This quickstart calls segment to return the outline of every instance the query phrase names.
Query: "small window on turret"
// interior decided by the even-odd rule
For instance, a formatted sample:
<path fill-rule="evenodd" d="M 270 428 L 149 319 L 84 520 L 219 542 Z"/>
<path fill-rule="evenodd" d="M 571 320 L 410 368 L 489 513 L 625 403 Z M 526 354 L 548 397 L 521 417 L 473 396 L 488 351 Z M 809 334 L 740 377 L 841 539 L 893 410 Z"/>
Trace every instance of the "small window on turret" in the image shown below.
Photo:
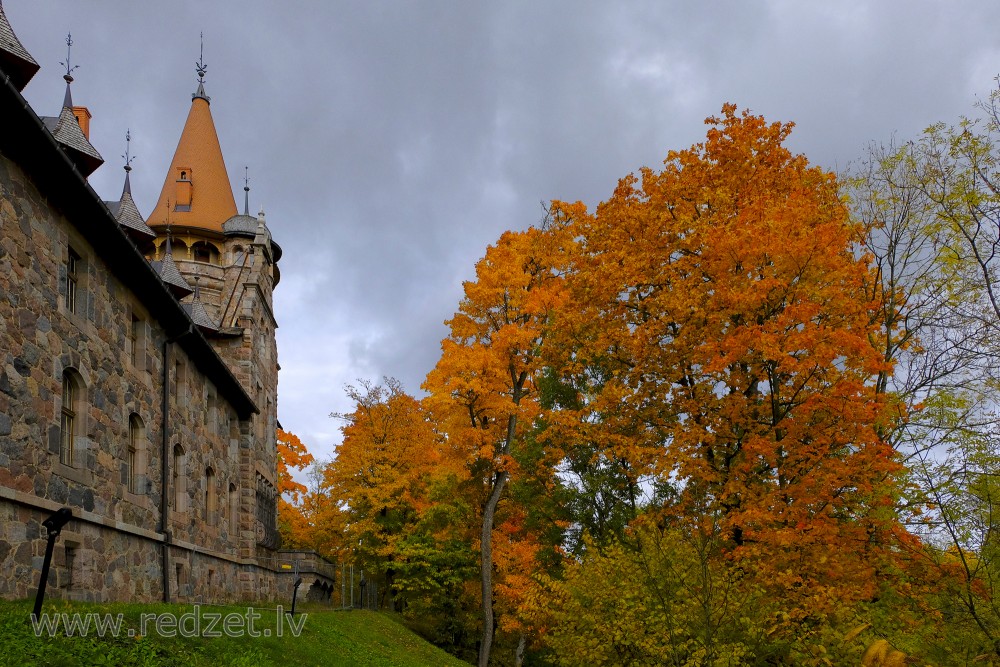
<path fill-rule="evenodd" d="M 215 247 L 210 244 L 202 242 L 199 242 L 192 246 L 191 250 L 194 260 L 200 262 L 216 264 L 218 263 L 218 252 Z"/>

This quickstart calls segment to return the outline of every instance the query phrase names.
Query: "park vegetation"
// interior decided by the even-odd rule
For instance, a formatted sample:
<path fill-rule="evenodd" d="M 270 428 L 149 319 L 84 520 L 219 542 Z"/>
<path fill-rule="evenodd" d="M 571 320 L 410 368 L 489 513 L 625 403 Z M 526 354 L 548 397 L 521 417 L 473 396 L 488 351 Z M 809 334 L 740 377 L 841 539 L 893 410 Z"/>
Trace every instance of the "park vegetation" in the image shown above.
<path fill-rule="evenodd" d="M 284 469 L 281 526 L 285 541 L 361 567 L 379 582 L 383 606 L 400 612 L 429 640 L 478 665 L 939 665 L 1000 664 L 1000 434 L 997 429 L 1000 336 L 1000 92 L 978 105 L 979 118 L 932 126 L 913 140 L 876 144 L 846 174 L 834 175 L 786 148 L 792 124 L 772 122 L 727 104 L 708 123 L 704 142 L 668 154 L 661 168 L 626 175 L 597 207 L 553 200 L 539 226 L 504 233 L 480 260 L 453 317 L 438 361 L 415 397 L 392 378 L 347 388 L 356 409 L 342 416 L 343 441 L 332 460 L 309 468 L 309 485 L 297 485 Z M 288 466 L 304 469 L 312 460 L 296 437 L 284 433 L 278 444 Z"/>

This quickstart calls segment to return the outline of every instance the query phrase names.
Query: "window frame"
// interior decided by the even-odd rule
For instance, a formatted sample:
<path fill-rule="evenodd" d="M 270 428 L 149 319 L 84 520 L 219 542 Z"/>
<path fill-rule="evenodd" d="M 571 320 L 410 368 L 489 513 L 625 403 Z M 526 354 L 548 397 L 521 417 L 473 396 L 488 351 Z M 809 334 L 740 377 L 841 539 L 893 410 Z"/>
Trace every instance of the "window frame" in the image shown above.
<path fill-rule="evenodd" d="M 59 462 L 69 467 L 75 467 L 75 446 L 79 428 L 80 416 L 79 404 L 81 390 L 80 383 L 74 376 L 74 372 L 70 369 L 65 369 L 62 375 L 62 396 L 60 410 L 60 435 Z"/>
<path fill-rule="evenodd" d="M 76 314 L 79 312 L 80 272 L 82 265 L 82 256 L 70 245 L 68 249 L 67 261 L 65 267 L 66 272 L 64 286 L 65 291 L 64 298 L 64 305 L 68 313 Z"/>

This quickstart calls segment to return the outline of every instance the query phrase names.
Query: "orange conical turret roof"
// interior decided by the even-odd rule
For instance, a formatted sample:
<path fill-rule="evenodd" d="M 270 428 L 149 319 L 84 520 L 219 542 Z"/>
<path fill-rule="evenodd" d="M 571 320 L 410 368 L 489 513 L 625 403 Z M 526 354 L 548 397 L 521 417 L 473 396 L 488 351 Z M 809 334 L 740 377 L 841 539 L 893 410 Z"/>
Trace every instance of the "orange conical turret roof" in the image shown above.
<path fill-rule="evenodd" d="M 147 221 L 150 226 L 166 225 L 167 206 L 169 201 L 170 223 L 175 227 L 188 227 L 222 232 L 223 223 L 238 212 L 211 112 L 209 99 L 204 90 L 203 81 L 199 81 L 199 87 L 193 98 L 189 113 L 157 203 Z"/>

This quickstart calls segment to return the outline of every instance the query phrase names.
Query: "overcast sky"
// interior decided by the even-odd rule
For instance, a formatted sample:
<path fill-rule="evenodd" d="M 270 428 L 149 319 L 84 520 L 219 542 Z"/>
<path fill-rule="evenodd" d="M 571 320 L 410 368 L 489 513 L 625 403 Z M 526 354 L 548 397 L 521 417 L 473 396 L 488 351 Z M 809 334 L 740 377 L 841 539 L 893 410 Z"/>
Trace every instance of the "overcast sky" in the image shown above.
<path fill-rule="evenodd" d="M 280 363 L 279 420 L 322 459 L 339 439 L 339 423 L 327 415 L 350 410 L 342 387 L 361 378 L 398 377 L 413 394 L 438 358 L 445 326 L 486 247 L 505 229 L 521 229 L 541 220 L 541 203 L 555 198 L 594 204 L 610 195 L 618 178 L 643 166 L 659 166 L 669 149 L 686 147 L 704 138 L 703 120 L 729 101 L 775 120 L 796 122 L 791 147 L 825 167 L 843 170 L 872 141 L 912 137 L 933 121 L 954 122 L 990 91 L 1000 67 L 1000 3 L 985 0 L 745 1 L 548 2 L 486 1 L 178 0 L 161 4 L 134 0 L 6 0 L 3 7 L 20 40 L 42 67 L 24 93 L 39 115 L 57 115 L 63 97 L 67 31 L 73 34 L 74 102 L 93 112 L 91 140 L 107 161 L 90 179 L 104 199 L 119 198 L 125 130 L 133 132 L 132 192 L 144 215 L 155 203 L 196 87 L 195 64 L 203 31 L 207 92 L 237 200 L 242 209 L 243 166 L 249 166 L 252 214 L 263 205 L 274 237 L 284 250 L 275 302 Z"/>

